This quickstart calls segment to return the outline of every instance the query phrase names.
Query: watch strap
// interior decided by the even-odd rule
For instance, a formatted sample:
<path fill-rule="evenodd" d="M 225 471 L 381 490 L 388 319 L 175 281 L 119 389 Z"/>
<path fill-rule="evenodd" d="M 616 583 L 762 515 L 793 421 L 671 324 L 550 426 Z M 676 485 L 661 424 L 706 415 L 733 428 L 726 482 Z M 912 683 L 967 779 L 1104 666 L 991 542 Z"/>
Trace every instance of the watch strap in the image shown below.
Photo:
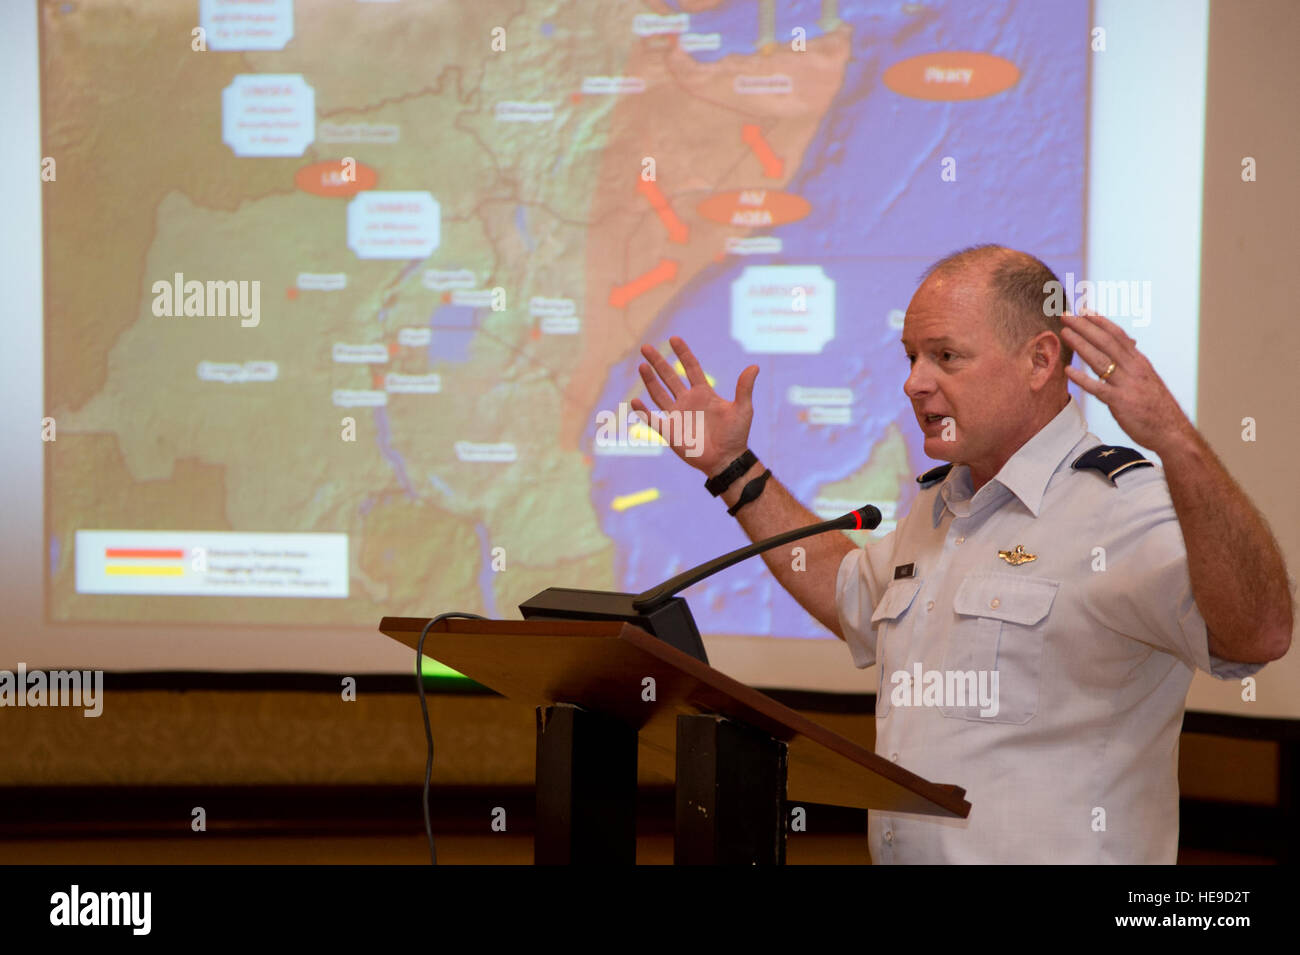
<path fill-rule="evenodd" d="M 720 473 L 708 479 L 705 483 L 705 488 L 716 498 L 758 462 L 752 450 L 746 449 L 744 453 L 736 459 Z"/>

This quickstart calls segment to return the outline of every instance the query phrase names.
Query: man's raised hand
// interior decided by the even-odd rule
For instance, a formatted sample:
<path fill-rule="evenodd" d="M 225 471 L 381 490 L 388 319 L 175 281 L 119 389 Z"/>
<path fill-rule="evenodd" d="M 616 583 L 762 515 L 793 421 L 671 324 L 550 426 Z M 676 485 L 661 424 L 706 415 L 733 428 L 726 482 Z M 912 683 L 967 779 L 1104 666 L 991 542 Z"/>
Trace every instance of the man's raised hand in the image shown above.
<path fill-rule="evenodd" d="M 1136 341 L 1114 322 L 1088 309 L 1080 309 L 1078 314 L 1067 313 L 1062 318 L 1062 339 L 1098 377 L 1093 378 L 1074 366 L 1065 368 L 1067 378 L 1109 407 L 1116 422 L 1135 443 L 1154 452 L 1163 459 L 1172 449 L 1197 443 L 1199 439 L 1195 428 L 1151 363 L 1136 347 Z"/>
<path fill-rule="evenodd" d="M 710 476 L 720 471 L 746 451 L 753 414 L 752 392 L 759 369 L 757 365 L 747 366 L 738 377 L 734 402 L 725 400 L 710 386 L 700 364 L 682 338 L 674 336 L 668 339 L 686 374 L 689 385 L 683 382 L 664 357 L 650 345 L 642 345 L 641 352 L 647 361 L 638 367 L 648 392 L 662 413 L 651 413 L 643 402 L 634 398 L 630 404 L 685 462 Z M 684 423 L 687 415 L 693 416 L 690 424 Z"/>

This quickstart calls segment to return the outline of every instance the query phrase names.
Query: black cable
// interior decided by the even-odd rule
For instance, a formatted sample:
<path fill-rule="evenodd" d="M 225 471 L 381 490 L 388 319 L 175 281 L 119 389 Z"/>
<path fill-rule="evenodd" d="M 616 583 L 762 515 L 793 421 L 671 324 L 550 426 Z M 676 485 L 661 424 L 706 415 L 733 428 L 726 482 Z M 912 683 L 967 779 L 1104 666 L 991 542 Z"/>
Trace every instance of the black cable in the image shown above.
<path fill-rule="evenodd" d="M 437 615 L 426 623 L 418 641 L 416 651 L 416 671 L 417 687 L 423 719 L 427 748 L 427 756 L 422 799 L 424 823 L 431 856 L 431 864 L 437 865 L 436 850 L 431 825 L 429 799 L 434 746 L 426 697 L 423 673 L 423 645 L 428 632 L 433 625 L 442 620 L 450 618 L 459 618 L 484 620 L 488 618 L 476 614 L 463 612 L 446 612 Z"/>

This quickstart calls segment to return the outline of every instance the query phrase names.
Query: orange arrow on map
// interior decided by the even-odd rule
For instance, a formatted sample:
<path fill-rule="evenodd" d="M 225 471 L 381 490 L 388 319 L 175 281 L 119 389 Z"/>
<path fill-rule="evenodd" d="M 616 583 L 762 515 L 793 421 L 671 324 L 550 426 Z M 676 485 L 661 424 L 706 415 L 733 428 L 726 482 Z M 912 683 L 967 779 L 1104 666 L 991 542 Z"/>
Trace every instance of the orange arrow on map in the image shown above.
<path fill-rule="evenodd" d="M 659 285 L 674 279 L 677 273 L 678 265 L 676 261 L 662 258 L 656 266 L 626 284 L 614 287 L 610 292 L 609 304 L 616 308 L 623 308 L 633 300 Z"/>
<path fill-rule="evenodd" d="M 677 216 L 659 189 L 656 182 L 652 180 L 648 181 L 638 177 L 638 191 L 645 196 L 656 211 L 668 232 L 671 241 L 684 244 L 688 239 L 689 229 Z"/>
<path fill-rule="evenodd" d="M 776 156 L 762 134 L 760 127 L 754 124 L 745 124 L 742 128 L 742 140 L 747 144 L 763 166 L 764 174 L 770 178 L 781 178 L 783 170 L 783 161 Z"/>

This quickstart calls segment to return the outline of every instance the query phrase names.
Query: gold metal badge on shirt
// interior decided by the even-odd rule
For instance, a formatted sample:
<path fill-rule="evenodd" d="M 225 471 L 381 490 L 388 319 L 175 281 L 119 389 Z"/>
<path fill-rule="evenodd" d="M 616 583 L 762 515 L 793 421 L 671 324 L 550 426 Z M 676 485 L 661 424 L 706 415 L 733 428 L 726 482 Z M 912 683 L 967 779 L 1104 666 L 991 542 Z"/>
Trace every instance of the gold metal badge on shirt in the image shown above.
<path fill-rule="evenodd" d="M 1017 545 L 1013 550 L 1002 550 L 998 552 L 998 556 L 1009 564 L 1015 566 L 1032 561 L 1037 560 L 1037 555 L 1026 552 L 1023 545 Z"/>

